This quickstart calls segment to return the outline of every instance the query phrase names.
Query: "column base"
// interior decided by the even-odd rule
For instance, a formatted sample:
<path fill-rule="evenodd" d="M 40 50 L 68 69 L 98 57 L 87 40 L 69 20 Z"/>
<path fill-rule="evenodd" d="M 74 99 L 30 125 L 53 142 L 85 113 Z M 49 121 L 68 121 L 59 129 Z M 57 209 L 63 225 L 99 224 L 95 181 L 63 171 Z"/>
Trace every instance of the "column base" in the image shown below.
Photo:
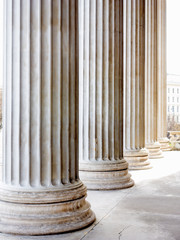
<path fill-rule="evenodd" d="M 152 168 L 151 164 L 150 166 L 150 161 L 147 159 L 149 159 L 148 154 L 149 153 L 146 149 L 142 149 L 138 151 L 125 151 L 124 154 L 124 158 L 129 164 L 129 169 L 132 170 L 144 170 Z"/>
<path fill-rule="evenodd" d="M 164 157 L 162 153 L 161 146 L 162 145 L 158 142 L 155 142 L 151 144 L 146 144 L 146 147 L 149 151 L 149 159 L 155 159 L 162 158 Z"/>
<path fill-rule="evenodd" d="M 48 190 L 32 192 L 15 191 L 8 189 L 4 188 L 0 185 L 0 232 L 7 233 L 22 235 L 42 235 L 59 233 L 72 231 L 80 229 L 86 227 L 95 221 L 95 217 L 94 213 L 90 210 L 90 204 L 85 200 L 86 196 L 86 188 L 79 180 L 79 183 L 75 185 L 73 189 L 69 187 L 63 189 L 57 190 L 57 188 L 53 190 Z M 73 183 L 68 185 L 74 185 Z M 13 198 L 16 201 L 12 201 Z M 19 200 L 18 197 L 18 193 L 19 195 Z"/>
<path fill-rule="evenodd" d="M 167 138 L 162 138 L 164 139 L 160 139 L 159 142 L 161 146 L 161 150 L 164 151 L 171 151 L 171 148 L 169 144 L 169 139 Z"/>
<path fill-rule="evenodd" d="M 104 160 L 97 161 L 99 160 L 95 160 L 93 161 L 85 162 L 85 161 L 80 163 L 80 177 L 89 190 L 105 190 L 122 189 L 131 187 L 134 185 L 134 181 L 131 179 L 131 175 L 128 172 L 128 163 L 124 160 Z"/>

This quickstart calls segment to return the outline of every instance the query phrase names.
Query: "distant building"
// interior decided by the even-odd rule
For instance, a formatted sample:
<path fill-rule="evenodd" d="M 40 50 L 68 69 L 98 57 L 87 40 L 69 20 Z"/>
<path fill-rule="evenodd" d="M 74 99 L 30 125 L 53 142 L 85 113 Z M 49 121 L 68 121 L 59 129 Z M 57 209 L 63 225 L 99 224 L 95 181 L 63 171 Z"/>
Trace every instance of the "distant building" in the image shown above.
<path fill-rule="evenodd" d="M 180 123 L 180 75 L 167 74 L 167 108 L 168 120 L 173 119 L 178 123 Z"/>

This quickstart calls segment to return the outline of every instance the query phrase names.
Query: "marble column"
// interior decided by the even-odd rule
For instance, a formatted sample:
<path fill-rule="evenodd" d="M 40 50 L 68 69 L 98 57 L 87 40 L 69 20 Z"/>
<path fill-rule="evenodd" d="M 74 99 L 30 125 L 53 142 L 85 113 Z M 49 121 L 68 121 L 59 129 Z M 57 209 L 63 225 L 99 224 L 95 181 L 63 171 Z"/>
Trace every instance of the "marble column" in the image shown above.
<path fill-rule="evenodd" d="M 146 0 L 146 7 L 145 30 L 146 28 L 145 37 L 146 41 L 145 42 L 145 103 L 146 101 L 145 111 L 146 115 L 145 116 L 145 133 L 146 147 L 149 151 L 149 159 L 157 158 L 161 158 L 163 157 L 161 149 L 161 144 L 157 140 L 157 61 L 156 57 L 157 49 L 157 1 L 153 0 Z"/>
<path fill-rule="evenodd" d="M 83 81 L 83 125 L 82 134 L 83 138 L 82 145 L 82 156 L 80 160 L 80 176 L 89 189 L 100 189 L 104 190 L 111 189 L 118 189 L 130 187 L 134 184 L 128 172 L 128 164 L 123 158 L 123 1 L 116 0 L 112 1 L 107 0 L 101 1 L 94 0 L 90 1 L 84 0 L 84 46 Z"/>
<path fill-rule="evenodd" d="M 95 217 L 86 199 L 86 188 L 80 180 L 78 174 L 79 145 L 78 141 L 79 119 L 79 105 L 78 50 L 79 46 L 78 19 L 78 0 L 22 0 L 7 0 L 6 4 L 5 37 L 5 61 L 4 94 L 5 109 L 3 117 L 4 122 L 3 153 L 3 167 L 2 180 L 0 184 L 0 232 L 33 235 L 49 234 L 70 231 L 85 227 L 93 222 Z"/>
<path fill-rule="evenodd" d="M 145 66 L 144 62 L 145 58 L 145 0 L 141 0 L 135 1 L 127 0 L 125 9 L 126 13 L 126 26 L 125 37 L 126 41 L 125 50 L 125 60 L 126 58 L 125 67 L 124 85 L 125 93 L 125 106 L 124 110 L 125 114 L 124 125 L 125 139 L 124 154 L 124 158 L 128 161 L 130 169 L 146 169 L 150 168 L 150 163 L 148 159 L 148 151 L 145 147 L 145 80 L 144 76 Z"/>
<path fill-rule="evenodd" d="M 2 178 L 2 88 L 0 88 L 0 182 Z"/>
<path fill-rule="evenodd" d="M 166 77 L 167 73 L 166 64 L 166 0 L 160 0 L 158 1 L 157 2 L 157 94 L 158 120 L 157 133 L 158 141 L 160 142 L 162 151 L 167 151 L 171 149 L 169 145 L 169 141 L 167 137 L 167 95 L 167 82 Z"/>

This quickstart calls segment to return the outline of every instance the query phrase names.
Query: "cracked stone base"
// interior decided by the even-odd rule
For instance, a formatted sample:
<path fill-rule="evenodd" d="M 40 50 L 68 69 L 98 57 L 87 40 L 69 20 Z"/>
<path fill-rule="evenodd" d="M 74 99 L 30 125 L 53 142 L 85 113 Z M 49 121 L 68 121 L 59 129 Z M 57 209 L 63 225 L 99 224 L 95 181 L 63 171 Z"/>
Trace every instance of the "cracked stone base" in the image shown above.
<path fill-rule="evenodd" d="M 44 202 L 39 203 L 38 196 L 41 198 L 49 192 L 43 192 L 39 195 L 39 193 L 31 193 L 31 195 L 36 195 L 38 201 L 34 200 L 34 203 L 31 202 L 31 198 L 29 205 L 25 199 L 25 203 L 22 203 L 22 198 L 17 202 L 12 202 L 4 201 L 3 196 L 7 195 L 8 190 L 0 189 L 0 194 L 2 193 L 0 204 L 0 232 L 7 233 L 23 235 L 39 235 L 52 234 L 66 232 L 80 229 L 86 227 L 95 221 L 95 217 L 94 213 L 90 210 L 90 204 L 85 200 L 86 196 L 86 187 L 82 184 L 78 187 L 73 189 L 68 196 L 70 198 L 60 202 L 60 196 L 58 199 L 58 195 L 63 196 L 66 191 L 54 191 L 54 195 L 57 195 L 57 202 L 51 202 L 52 198 L 49 202 L 44 203 Z M 12 196 L 10 191 L 9 195 L 11 199 L 15 197 L 16 193 Z M 22 192 L 19 192 L 19 196 L 23 197 L 22 196 Z M 53 195 L 51 191 L 49 195 Z M 26 198 L 26 192 L 25 195 Z"/>
<path fill-rule="evenodd" d="M 128 172 L 128 163 L 124 160 L 104 161 L 100 160 L 102 161 L 95 161 L 83 163 L 81 161 L 80 168 L 80 177 L 89 190 L 105 190 L 122 189 L 131 187 L 134 185 L 134 181 L 131 179 L 131 175 Z"/>
<path fill-rule="evenodd" d="M 151 164 L 150 166 L 150 161 L 147 159 L 149 159 L 148 155 L 148 151 L 146 149 L 142 149 L 138 151 L 126 151 L 124 154 L 124 158 L 129 164 L 129 169 L 132 170 L 143 170 L 152 168 Z"/>

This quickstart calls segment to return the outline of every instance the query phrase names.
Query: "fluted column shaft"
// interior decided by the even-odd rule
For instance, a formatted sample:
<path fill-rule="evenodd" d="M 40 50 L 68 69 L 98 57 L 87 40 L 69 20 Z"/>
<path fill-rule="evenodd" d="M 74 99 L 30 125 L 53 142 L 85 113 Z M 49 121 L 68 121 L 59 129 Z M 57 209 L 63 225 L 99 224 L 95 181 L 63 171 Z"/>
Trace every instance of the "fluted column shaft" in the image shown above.
<path fill-rule="evenodd" d="M 166 136 L 167 136 L 167 96 L 166 98 L 167 92 L 167 84 L 166 77 L 167 73 L 166 64 L 166 15 L 166 0 L 159 0 L 161 1 L 157 1 L 157 49 L 158 47 L 157 56 L 157 82 L 158 110 L 158 120 L 157 135 L 158 139 L 161 144 L 161 150 L 166 151 L 170 150 L 169 141 Z"/>
<path fill-rule="evenodd" d="M 126 41 L 125 50 L 125 74 L 124 78 L 125 100 L 125 120 L 124 118 L 125 123 L 124 128 L 125 136 L 124 157 L 129 163 L 129 169 L 144 169 L 149 168 L 148 152 L 145 148 L 145 102 L 144 104 L 145 96 L 145 82 L 144 75 L 145 67 L 144 63 L 145 57 L 145 50 L 144 52 L 145 44 L 145 1 L 143 0 L 136 1 L 128 0 L 126 3 L 126 33 L 125 37 Z"/>
<path fill-rule="evenodd" d="M 162 158 L 162 152 L 160 149 L 160 144 L 157 140 L 157 60 L 156 56 L 157 52 L 157 1 L 153 0 L 146 0 L 146 27 L 145 40 L 146 38 L 145 47 L 145 100 L 146 104 L 145 109 L 146 109 L 145 122 L 146 129 L 145 133 L 146 147 L 149 151 L 149 158 Z"/>
<path fill-rule="evenodd" d="M 80 174 L 87 187 L 91 189 L 111 189 L 128 187 L 134 185 L 128 173 L 128 164 L 123 158 L 123 1 L 111 1 L 107 0 L 103 1 L 88 1 L 84 0 L 84 53 L 83 76 L 83 85 L 84 89 L 83 102 L 83 147 L 82 158 L 80 162 Z"/>
<path fill-rule="evenodd" d="M 78 56 L 79 42 L 78 19 L 78 0 L 73 1 L 69 0 L 7 0 L 6 5 L 5 38 L 5 60 L 4 95 L 5 109 L 4 113 L 3 172 L 2 181 L 0 185 L 0 212 L 1 218 L 0 231 L 5 232 L 35 235 L 68 231 L 78 229 L 86 226 L 94 220 L 94 214 L 90 211 L 90 206 L 85 200 L 86 188 L 79 179 L 78 170 L 79 147 L 78 143 L 79 129 L 79 99 Z"/>

